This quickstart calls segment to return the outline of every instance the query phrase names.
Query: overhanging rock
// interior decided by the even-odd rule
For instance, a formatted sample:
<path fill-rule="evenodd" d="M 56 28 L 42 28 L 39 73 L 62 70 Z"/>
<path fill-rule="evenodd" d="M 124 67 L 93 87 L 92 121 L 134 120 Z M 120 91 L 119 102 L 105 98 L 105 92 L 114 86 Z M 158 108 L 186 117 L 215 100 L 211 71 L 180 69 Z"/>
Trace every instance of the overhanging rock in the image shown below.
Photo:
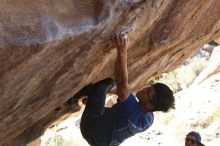
<path fill-rule="evenodd" d="M 153 77 L 165 72 L 169 72 L 180 64 L 191 54 L 205 43 L 212 39 L 219 37 L 220 33 L 220 0 L 190 0 L 186 1 L 180 0 L 91 0 L 84 1 L 76 0 L 45 1 L 41 0 L 36 1 L 16 0 L 3 0 L 0 6 L 0 95 L 0 141 L 13 139 L 17 137 L 23 132 L 36 125 L 45 118 L 53 113 L 54 109 L 66 101 L 79 90 L 86 85 L 108 77 L 113 77 L 114 60 L 116 55 L 115 44 L 112 38 L 115 32 L 121 30 L 127 31 L 129 35 L 128 63 L 129 75 L 129 83 L 132 90 L 134 91 L 140 88 Z"/>

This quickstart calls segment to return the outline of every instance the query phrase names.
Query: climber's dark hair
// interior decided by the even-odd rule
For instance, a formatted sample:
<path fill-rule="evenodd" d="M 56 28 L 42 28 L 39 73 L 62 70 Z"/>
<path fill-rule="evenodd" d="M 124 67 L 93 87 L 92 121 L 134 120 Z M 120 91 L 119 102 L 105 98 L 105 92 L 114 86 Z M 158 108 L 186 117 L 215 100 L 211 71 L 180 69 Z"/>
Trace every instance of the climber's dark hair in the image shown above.
<path fill-rule="evenodd" d="M 173 93 L 173 91 L 166 85 L 162 83 L 156 83 L 152 85 L 154 89 L 155 93 L 153 99 L 153 101 L 152 101 L 155 107 L 154 111 L 159 111 L 168 112 L 170 108 L 171 109 L 175 109 L 175 99 Z"/>

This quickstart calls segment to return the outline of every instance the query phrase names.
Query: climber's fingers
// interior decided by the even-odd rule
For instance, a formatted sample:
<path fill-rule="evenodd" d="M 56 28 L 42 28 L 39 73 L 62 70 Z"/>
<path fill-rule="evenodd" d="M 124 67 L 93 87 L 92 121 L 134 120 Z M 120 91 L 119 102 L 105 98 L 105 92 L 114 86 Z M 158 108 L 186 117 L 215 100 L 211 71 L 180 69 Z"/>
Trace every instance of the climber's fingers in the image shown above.
<path fill-rule="evenodd" d="M 123 32 L 117 32 L 116 35 L 116 42 L 117 48 L 127 48 L 128 41 L 128 37 L 127 34 L 122 31 Z"/>

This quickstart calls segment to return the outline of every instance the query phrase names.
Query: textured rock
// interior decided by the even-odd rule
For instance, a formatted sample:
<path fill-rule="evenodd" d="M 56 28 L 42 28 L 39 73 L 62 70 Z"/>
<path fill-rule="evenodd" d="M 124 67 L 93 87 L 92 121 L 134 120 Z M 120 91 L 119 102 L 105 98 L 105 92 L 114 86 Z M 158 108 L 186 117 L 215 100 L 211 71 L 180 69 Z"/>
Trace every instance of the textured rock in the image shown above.
<path fill-rule="evenodd" d="M 129 83 L 132 90 L 134 91 L 141 88 L 152 78 L 164 72 L 168 72 L 175 68 L 185 60 L 190 55 L 205 43 L 220 36 L 220 0 L 190 0 L 186 1 L 180 0 L 117 0 L 89 0 L 85 1 L 77 0 L 64 0 L 58 1 L 50 0 L 46 1 L 40 0 L 36 1 L 20 0 L 1 0 L 0 11 L 0 120 L 0 141 L 7 140 L 18 137 L 24 132 L 35 125 L 39 125 L 45 119 L 51 119 L 41 127 L 46 126 L 49 122 L 54 120 L 52 114 L 56 108 L 67 100 L 85 85 L 92 83 L 107 77 L 113 77 L 114 62 L 116 54 L 112 37 L 115 31 L 123 30 L 128 32 L 130 41 L 128 51 Z"/>

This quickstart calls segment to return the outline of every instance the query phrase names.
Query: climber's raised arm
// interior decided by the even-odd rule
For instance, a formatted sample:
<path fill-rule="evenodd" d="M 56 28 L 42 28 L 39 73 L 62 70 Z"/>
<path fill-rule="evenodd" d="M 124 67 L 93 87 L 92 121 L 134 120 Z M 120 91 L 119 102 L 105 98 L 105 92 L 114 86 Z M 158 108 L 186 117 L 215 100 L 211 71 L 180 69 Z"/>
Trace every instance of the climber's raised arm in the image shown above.
<path fill-rule="evenodd" d="M 127 60 L 127 54 L 128 38 L 126 34 L 122 33 L 116 33 L 116 41 L 117 55 L 114 72 L 117 91 L 117 96 L 118 94 L 119 101 L 124 101 L 128 98 L 129 92 L 128 81 L 128 77 Z"/>

